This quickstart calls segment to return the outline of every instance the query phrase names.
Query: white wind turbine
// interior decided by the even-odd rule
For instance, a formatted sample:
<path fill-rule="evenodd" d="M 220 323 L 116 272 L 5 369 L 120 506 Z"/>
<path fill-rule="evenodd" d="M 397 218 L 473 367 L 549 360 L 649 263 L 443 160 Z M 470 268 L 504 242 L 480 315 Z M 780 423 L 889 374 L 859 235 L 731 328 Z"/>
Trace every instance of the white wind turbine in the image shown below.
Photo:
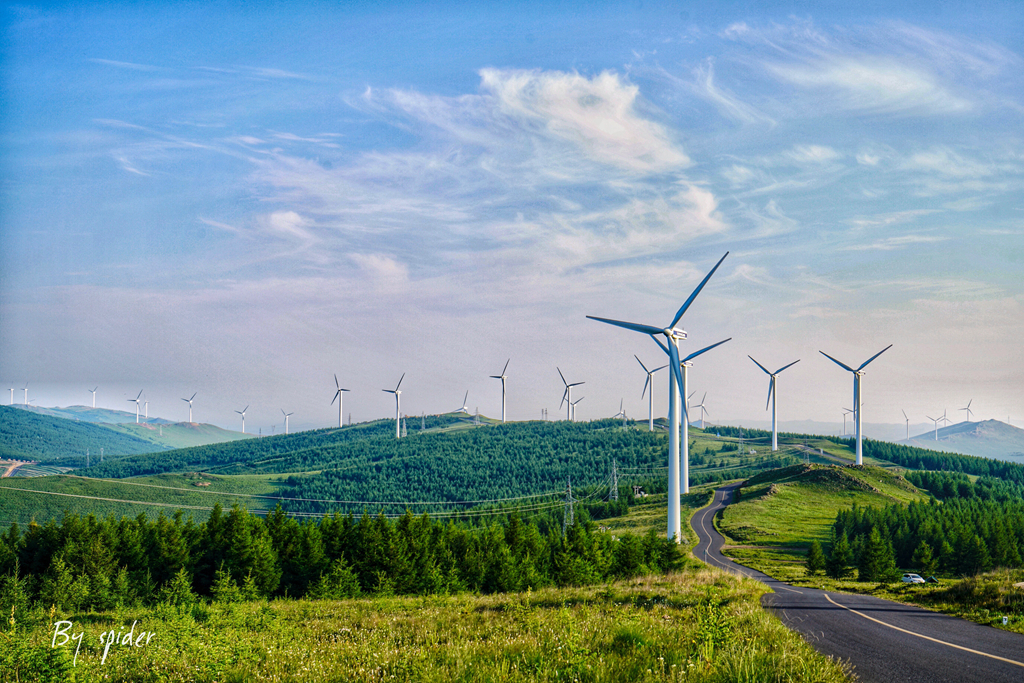
<path fill-rule="evenodd" d="M 10 401 L 10 405 L 13 405 L 14 387 L 12 387 L 10 388 L 11 396 Z"/>
<path fill-rule="evenodd" d="M 334 377 L 336 384 L 336 392 L 331 403 L 333 406 L 334 401 L 338 399 L 339 405 L 339 428 L 343 427 L 343 412 L 342 408 L 343 398 L 343 393 L 351 390 L 341 388 L 335 373 Z"/>
<path fill-rule="evenodd" d="M 766 411 L 770 402 L 772 410 L 772 451 L 778 451 L 777 438 L 777 418 L 776 391 L 777 375 L 786 369 L 800 361 L 798 360 L 784 366 L 773 373 L 769 371 L 757 361 L 748 355 L 749 358 L 770 377 L 770 383 L 768 395 L 768 399 L 766 402 Z"/>
<path fill-rule="evenodd" d="M 701 411 L 700 428 L 703 429 L 705 428 L 705 417 L 707 413 L 705 403 L 707 393 L 705 392 L 700 403 L 696 405 L 689 405 L 690 409 L 699 408 Z"/>
<path fill-rule="evenodd" d="M 189 407 L 189 423 L 191 424 L 193 421 L 192 413 L 193 401 L 197 393 L 195 391 L 191 398 L 186 399 L 184 398 L 180 399 L 188 403 Z"/>
<path fill-rule="evenodd" d="M 454 412 L 458 413 L 470 414 L 467 404 L 468 398 L 468 389 L 465 395 L 463 403 L 461 408 Z"/>
<path fill-rule="evenodd" d="M 620 399 L 620 408 L 618 412 L 613 417 L 613 419 L 623 418 L 624 419 L 626 418 L 626 414 L 624 410 L 623 403 L 624 405 L 624 399 Z"/>
<path fill-rule="evenodd" d="M 286 413 L 283 409 L 280 410 L 284 416 L 285 422 L 285 435 L 289 434 L 289 417 L 294 414 L 294 411 L 290 413 Z"/>
<path fill-rule="evenodd" d="M 846 436 L 846 421 L 847 415 L 851 415 L 855 412 L 851 409 L 843 408 L 843 436 Z"/>
<path fill-rule="evenodd" d="M 963 411 L 967 411 L 967 421 L 970 422 L 971 420 L 972 410 L 971 412 L 970 406 L 973 401 L 973 399 L 971 399 L 966 407 L 959 409 L 959 410 Z"/>
<path fill-rule="evenodd" d="M 145 401 L 144 402 L 144 416 L 148 421 L 148 405 L 149 401 L 147 400 Z"/>
<path fill-rule="evenodd" d="M 947 409 L 944 408 L 944 411 L 942 416 L 940 419 L 945 423 L 944 426 L 948 426 L 952 421 L 947 417 Z"/>
<path fill-rule="evenodd" d="M 404 372 L 394 390 L 381 390 L 387 393 L 394 393 L 396 400 L 396 439 L 401 438 L 401 425 L 400 402 L 401 391 L 399 389 L 401 384 L 404 379 Z"/>
<path fill-rule="evenodd" d="M 128 402 L 134 402 L 136 405 L 136 423 L 139 424 L 140 408 L 140 398 L 143 393 L 141 389 L 138 395 L 135 399 L 128 399 Z"/>
<path fill-rule="evenodd" d="M 567 403 L 567 420 L 572 421 L 573 419 L 573 405 L 571 398 L 571 387 L 578 386 L 583 384 L 586 382 L 580 382 L 569 384 L 565 379 L 559 368 L 556 366 L 565 388 L 559 408 L 561 407 L 562 403 Z"/>
<path fill-rule="evenodd" d="M 856 424 L 856 465 L 863 465 L 862 444 L 862 404 L 861 381 L 864 368 L 875 359 L 887 350 L 892 347 L 892 343 L 863 363 L 855 370 L 821 351 L 818 351 L 834 362 L 854 375 L 854 417 Z"/>
<path fill-rule="evenodd" d="M 570 404 L 571 406 L 571 421 L 575 422 L 575 413 L 576 405 L 586 397 L 581 397 Z"/>
<path fill-rule="evenodd" d="M 926 418 L 933 421 L 934 425 L 934 437 L 937 442 L 938 440 L 937 430 L 938 428 L 938 423 L 943 419 L 942 417 L 938 418 L 931 418 L 930 416 L 926 416 Z"/>
<path fill-rule="evenodd" d="M 98 389 L 98 386 L 89 392 L 93 393 L 92 394 L 92 408 L 95 408 L 96 393 Z M 12 391 L 12 400 L 13 398 L 13 389 Z"/>
<path fill-rule="evenodd" d="M 502 386 L 502 400 L 501 419 L 502 423 L 506 423 L 506 404 L 505 381 L 507 379 L 505 372 L 510 361 L 510 359 L 508 359 L 500 375 L 496 376 L 489 376 L 492 378 L 501 380 Z"/>
<path fill-rule="evenodd" d="M 233 411 L 241 415 L 241 419 L 242 429 L 242 433 L 245 434 L 245 415 L 247 410 L 249 406 L 248 405 L 241 411 Z"/>
<path fill-rule="evenodd" d="M 910 438 L 909 417 L 906 415 L 905 410 L 901 409 L 901 412 L 903 412 L 906 422 L 906 427 L 907 435 L 906 439 L 909 440 Z"/>
<path fill-rule="evenodd" d="M 27 398 L 27 391 L 28 383 L 26 383 L 23 389 L 24 395 L 23 399 L 24 403 L 24 405 L 28 405 L 29 402 Z"/>
<path fill-rule="evenodd" d="M 651 388 L 651 392 L 648 398 L 649 400 L 649 431 L 653 432 L 653 374 L 658 371 L 669 366 L 665 365 L 661 366 L 650 371 L 635 354 L 634 356 L 645 371 L 647 376 L 642 394 L 642 399 L 647 391 L 649 384 Z"/>
<path fill-rule="evenodd" d="M 670 358 L 669 407 L 669 488 L 667 537 L 678 543 L 682 543 L 680 477 L 680 423 L 687 423 L 688 419 L 681 420 L 681 414 L 686 415 L 686 403 L 681 403 L 680 394 L 686 397 L 685 362 L 717 345 L 703 349 L 684 360 L 680 360 L 678 342 L 687 338 L 686 332 L 675 327 L 694 300 L 727 256 L 728 251 L 701 282 L 679 309 L 669 326 L 663 328 L 630 322 L 587 316 L 592 319 L 646 334 L 656 341 Z M 683 493 L 688 492 L 688 457 L 683 461 Z M 688 455 L 688 444 L 684 433 L 683 450 Z M 662 343 L 656 335 L 664 335 L 666 343 Z"/>

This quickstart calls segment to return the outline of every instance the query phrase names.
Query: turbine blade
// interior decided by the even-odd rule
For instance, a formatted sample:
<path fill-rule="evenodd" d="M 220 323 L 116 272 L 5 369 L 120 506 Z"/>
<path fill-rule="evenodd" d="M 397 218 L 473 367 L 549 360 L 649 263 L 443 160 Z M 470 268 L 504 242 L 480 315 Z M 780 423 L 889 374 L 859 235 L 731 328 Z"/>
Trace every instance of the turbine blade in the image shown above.
<path fill-rule="evenodd" d="M 648 375 L 644 386 L 641 398 L 643 399 L 646 393 L 647 388 L 649 383 L 650 383 L 651 377 L 652 376 Z"/>
<path fill-rule="evenodd" d="M 775 378 L 776 377 L 772 376 L 770 382 L 768 393 L 768 397 L 766 401 L 766 411 L 770 404 L 772 396 L 775 386 Z"/>
<path fill-rule="evenodd" d="M 667 345 L 662 342 L 662 341 L 652 334 L 651 337 L 662 349 L 665 353 L 671 357 L 669 350 Z"/>
<path fill-rule="evenodd" d="M 862 370 L 865 367 L 871 362 L 883 353 L 893 346 L 893 344 L 889 345 L 863 363 L 858 369 L 858 371 Z"/>
<path fill-rule="evenodd" d="M 675 376 L 679 390 L 682 391 L 683 384 L 680 361 L 677 346 L 673 343 L 669 343 L 667 347 L 671 361 L 670 366 L 672 371 Z M 688 416 L 685 399 L 681 399 L 680 401 L 684 414 Z M 676 428 L 673 424 L 672 429 Z"/>
<path fill-rule="evenodd" d="M 771 373 L 762 365 L 748 354 L 748 358 L 749 358 L 760 368 L 767 374 L 771 375 L 773 373 Z"/>
<path fill-rule="evenodd" d="M 678 311 L 670 326 L 674 328 L 691 304 L 730 252 L 726 252 L 723 256 L 697 287 L 690 296 L 684 303 Z"/>
<path fill-rule="evenodd" d="M 400 379 L 398 384 L 396 386 L 396 393 L 400 386 L 401 384 L 404 379 L 404 375 L 407 373 L 403 373 L 403 374 Z"/>
<path fill-rule="evenodd" d="M 905 410 L 901 409 L 901 413 L 902 411 L 906 420 L 909 420 L 908 416 L 906 415 Z"/>
<path fill-rule="evenodd" d="M 650 371 L 653 375 L 653 373 L 665 368 L 669 366 L 667 364 L 662 366 L 661 366 Z"/>
<path fill-rule="evenodd" d="M 334 378 L 336 383 L 336 387 L 339 388 L 340 388 L 340 384 L 336 375 L 336 374 L 334 374 Z"/>
<path fill-rule="evenodd" d="M 568 385 L 569 387 L 578 386 L 583 384 L 586 382 L 576 382 L 578 383 L 573 383 Z"/>
<path fill-rule="evenodd" d="M 503 377 L 510 361 L 510 357 L 506 362 L 506 363 L 501 374 Z"/>
<path fill-rule="evenodd" d="M 686 362 L 714 348 L 731 340 L 731 337 L 721 341 L 704 348 L 687 356 L 682 362 Z"/>
<path fill-rule="evenodd" d="M 567 387 L 568 385 L 568 384 L 565 379 L 559 368 L 556 365 L 556 370 L 558 370 L 558 372 L 563 382 Z"/>
<path fill-rule="evenodd" d="M 334 405 L 333 404 L 337 399 L 341 392 L 340 388 L 339 388 L 333 398 L 330 405 Z"/>
<path fill-rule="evenodd" d="M 638 357 L 639 356 L 634 355 L 634 356 L 643 369 L 647 372 L 650 372 L 647 368 Z"/>
<path fill-rule="evenodd" d="M 776 375 L 780 373 L 784 370 L 799 362 L 800 362 L 798 358 L 798 360 L 791 363 L 777 370 L 774 374 L 776 374 Z"/>
<path fill-rule="evenodd" d="M 628 329 L 652 335 L 664 333 L 664 329 L 648 325 L 602 318 L 588 315 L 587 318 Z"/>
<path fill-rule="evenodd" d="M 702 402 L 701 400 L 700 405 L 702 408 L 704 404 L 704 402 L 706 399 L 706 391 L 702 398 Z"/>
<path fill-rule="evenodd" d="M 141 389 L 136 399 L 137 401 L 139 397 L 140 398 L 143 392 Z"/>
<path fill-rule="evenodd" d="M 852 368 L 819 350 L 819 354 L 820 353 L 828 358 L 843 368 L 851 372 L 857 373 Z"/>

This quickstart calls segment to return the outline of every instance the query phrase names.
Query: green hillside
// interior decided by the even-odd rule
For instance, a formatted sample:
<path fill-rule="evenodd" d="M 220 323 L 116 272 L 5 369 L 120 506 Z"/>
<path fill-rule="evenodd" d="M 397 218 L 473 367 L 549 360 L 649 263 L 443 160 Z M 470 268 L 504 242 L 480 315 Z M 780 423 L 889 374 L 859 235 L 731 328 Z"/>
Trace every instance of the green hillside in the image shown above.
<path fill-rule="evenodd" d="M 26 406 L 15 404 L 12 407 L 47 416 L 91 423 L 106 424 L 136 423 L 136 412 L 132 411 L 103 408 L 94 408 L 87 406 L 79 405 L 63 407 L 46 407 L 30 405 Z M 171 424 L 170 420 L 156 417 L 147 418 L 143 417 L 139 419 L 151 424 Z"/>
<path fill-rule="evenodd" d="M 149 442 L 161 448 L 178 449 L 255 438 L 254 435 L 225 430 L 210 424 L 200 423 L 163 423 L 159 424 L 145 423 L 136 424 L 132 423 L 111 424 L 106 427 L 116 432 L 133 436 Z"/>
<path fill-rule="evenodd" d="M 44 462 L 60 461 L 62 465 L 84 465 L 87 449 L 98 461 L 101 447 L 108 456 L 148 453 L 165 448 L 132 435 L 113 431 L 105 426 L 47 416 L 8 406 L 0 406 L 0 458 L 11 458 Z"/>

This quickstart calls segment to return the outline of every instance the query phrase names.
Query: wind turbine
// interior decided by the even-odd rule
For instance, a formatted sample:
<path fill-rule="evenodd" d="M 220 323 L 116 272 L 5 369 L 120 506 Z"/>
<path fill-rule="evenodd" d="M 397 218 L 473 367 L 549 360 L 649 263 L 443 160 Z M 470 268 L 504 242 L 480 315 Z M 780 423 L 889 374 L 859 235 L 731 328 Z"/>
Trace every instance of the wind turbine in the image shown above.
<path fill-rule="evenodd" d="M 571 403 L 571 421 L 575 422 L 575 413 L 576 405 L 586 397 L 581 397 L 575 401 Z"/>
<path fill-rule="evenodd" d="M 241 415 L 242 427 L 242 433 L 245 434 L 245 414 L 249 406 L 248 405 L 241 411 L 233 411 Z"/>
<path fill-rule="evenodd" d="M 24 395 L 23 397 L 24 405 L 28 405 L 27 392 L 28 383 L 26 383 L 23 389 Z"/>
<path fill-rule="evenodd" d="M 901 412 L 903 412 L 906 421 L 907 439 L 908 441 L 910 438 L 909 419 L 910 418 L 906 415 L 905 410 L 901 409 Z"/>
<path fill-rule="evenodd" d="M 93 393 L 92 394 L 92 408 L 95 408 L 96 393 L 98 389 L 98 386 L 89 392 Z M 12 402 L 13 400 L 13 388 L 12 390 Z"/>
<path fill-rule="evenodd" d="M 285 413 L 283 409 L 280 410 L 284 416 L 285 420 L 285 435 L 289 434 L 289 418 L 294 412 L 289 413 Z"/>
<path fill-rule="evenodd" d="M 193 421 L 192 416 L 192 404 L 197 392 L 194 392 L 191 398 L 187 399 L 180 399 L 188 403 L 189 407 L 189 421 L 190 425 Z"/>
<path fill-rule="evenodd" d="M 690 405 L 689 408 L 700 408 L 701 412 L 701 429 L 705 429 L 705 420 L 706 408 L 704 404 L 706 397 L 706 391 L 701 402 L 696 405 Z"/>
<path fill-rule="evenodd" d="M 834 362 L 854 375 L 854 416 L 856 424 L 856 465 L 863 465 L 862 444 L 862 413 L 861 409 L 862 403 L 861 387 L 862 371 L 866 366 L 892 346 L 892 344 L 890 344 L 863 363 L 855 370 L 821 351 L 818 351 Z"/>
<path fill-rule="evenodd" d="M 844 419 L 843 428 L 843 436 L 846 436 L 846 419 L 848 414 L 856 414 L 852 409 L 843 408 L 843 421 Z"/>
<path fill-rule="evenodd" d="M 468 389 L 465 395 L 462 407 L 455 411 L 457 413 L 470 414 L 467 404 L 468 398 Z"/>
<path fill-rule="evenodd" d="M 13 401 L 14 389 L 12 386 L 10 389 L 11 394 L 10 405 L 13 405 Z"/>
<path fill-rule="evenodd" d="M 144 409 L 145 411 L 144 416 L 147 420 L 148 422 L 148 405 L 149 401 L 147 400 L 143 402 L 145 407 Z"/>
<path fill-rule="evenodd" d="M 135 399 L 128 399 L 128 402 L 134 402 L 136 405 L 136 423 L 139 424 L 140 406 L 140 398 L 142 393 L 141 389 L 138 395 Z"/>
<path fill-rule="evenodd" d="M 336 384 L 336 392 L 331 403 L 333 406 L 334 401 L 338 399 L 339 405 L 339 428 L 343 427 L 343 413 L 342 409 L 343 397 L 343 392 L 348 392 L 348 389 L 341 388 L 335 373 L 334 377 Z"/>
<path fill-rule="evenodd" d="M 614 419 L 621 418 L 626 419 L 626 414 L 623 409 L 624 399 L 620 399 L 620 408 L 618 412 L 613 417 Z"/>
<path fill-rule="evenodd" d="M 502 403 L 501 418 L 503 424 L 506 420 L 505 385 L 506 375 L 504 374 L 511 359 L 508 359 L 500 375 L 496 376 L 490 376 L 491 378 L 500 379 L 502 384 Z"/>
<path fill-rule="evenodd" d="M 943 417 L 942 415 L 941 420 L 946 424 L 943 426 L 948 426 L 952 421 L 948 419 L 947 414 L 947 409 L 944 408 Z"/>
<path fill-rule="evenodd" d="M 401 438 L 401 425 L 400 402 L 401 391 L 399 389 L 401 383 L 404 379 L 404 372 L 394 390 L 381 390 L 387 393 L 394 393 L 396 400 L 396 439 Z"/>
<path fill-rule="evenodd" d="M 563 402 L 567 404 L 567 420 L 572 421 L 573 419 L 573 412 L 572 408 L 573 404 L 571 398 L 571 387 L 578 386 L 583 384 L 586 382 L 580 382 L 569 384 L 565 379 L 559 368 L 556 366 L 565 387 L 560 408 Z"/>
<path fill-rule="evenodd" d="M 770 377 L 770 383 L 767 402 L 766 400 L 766 411 L 770 402 L 772 410 L 772 451 L 778 451 L 777 438 L 777 417 L 776 394 L 776 385 L 777 375 L 789 367 L 800 361 L 798 360 L 784 366 L 773 373 L 769 371 L 757 361 L 748 355 L 749 358 Z"/>
<path fill-rule="evenodd" d="M 591 316 L 587 318 L 650 335 L 670 358 L 669 407 L 669 488 L 667 537 L 678 543 L 682 543 L 680 481 L 680 412 L 686 415 L 686 406 L 680 402 L 680 394 L 686 395 L 685 366 L 679 355 L 678 342 L 687 338 L 686 332 L 675 327 L 708 281 L 727 256 L 728 251 L 700 283 L 676 313 L 669 326 L 665 328 Z M 688 492 L 688 457 L 683 462 L 683 492 Z M 684 435 L 683 448 L 688 456 L 688 444 Z M 713 347 L 708 347 L 686 359 L 694 357 Z M 657 339 L 656 335 L 664 335 L 665 343 Z"/>
<path fill-rule="evenodd" d="M 974 399 L 971 399 L 966 407 L 958 410 L 967 411 L 967 421 L 969 422 L 972 420 L 970 420 L 972 413 L 970 406 L 973 400 Z"/>
<path fill-rule="evenodd" d="M 934 422 L 934 437 L 937 442 L 938 440 L 937 431 L 937 427 L 938 423 L 943 419 L 941 418 L 931 418 L 930 416 L 926 416 L 926 418 Z"/>
<path fill-rule="evenodd" d="M 653 373 L 654 373 L 669 366 L 665 365 L 661 366 L 650 371 L 635 354 L 634 356 L 645 371 L 647 376 L 642 394 L 642 399 L 647 391 L 648 386 L 650 385 L 651 391 L 649 398 L 649 431 L 653 432 Z"/>

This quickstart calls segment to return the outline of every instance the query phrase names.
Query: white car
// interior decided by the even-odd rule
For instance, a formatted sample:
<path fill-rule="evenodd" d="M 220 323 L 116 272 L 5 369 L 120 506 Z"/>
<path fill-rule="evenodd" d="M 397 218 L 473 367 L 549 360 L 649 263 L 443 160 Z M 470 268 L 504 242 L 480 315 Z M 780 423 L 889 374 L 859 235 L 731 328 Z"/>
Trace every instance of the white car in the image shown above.
<path fill-rule="evenodd" d="M 920 584 L 926 583 L 924 579 L 918 575 L 913 573 L 905 573 L 902 577 L 901 581 L 905 583 Z"/>

